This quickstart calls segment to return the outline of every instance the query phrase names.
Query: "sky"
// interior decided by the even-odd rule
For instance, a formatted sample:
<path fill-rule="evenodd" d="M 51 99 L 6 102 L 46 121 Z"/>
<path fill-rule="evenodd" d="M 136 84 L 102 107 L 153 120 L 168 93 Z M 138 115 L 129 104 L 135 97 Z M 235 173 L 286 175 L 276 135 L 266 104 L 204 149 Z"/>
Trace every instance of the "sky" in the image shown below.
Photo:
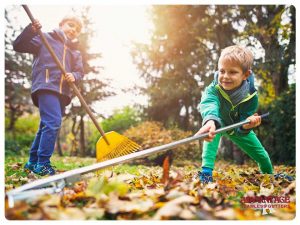
<path fill-rule="evenodd" d="M 94 110 L 105 116 L 111 115 L 115 109 L 120 109 L 127 105 L 132 105 L 137 103 L 143 105 L 147 104 L 147 98 L 144 96 L 122 91 L 122 90 L 134 87 L 136 85 L 141 86 L 145 86 L 144 81 L 140 78 L 139 73 L 133 63 L 130 53 L 130 46 L 133 41 L 143 43 L 149 43 L 150 33 L 152 24 L 149 18 L 149 13 L 146 13 L 150 6 L 144 5 L 91 5 L 89 17 L 94 24 L 92 28 L 96 33 L 90 44 L 93 53 L 101 53 L 102 58 L 92 63 L 104 67 L 101 73 L 100 79 L 107 78 L 111 80 L 110 85 L 117 94 L 116 96 L 110 97 L 105 100 L 93 105 Z M 57 27 L 61 19 L 66 15 L 72 13 L 72 5 L 28 5 L 34 17 L 39 20 L 42 25 L 42 32 L 50 31 Z M 24 27 L 30 22 L 25 12 L 20 5 L 21 9 L 17 14 L 15 10 L 11 12 L 16 18 L 15 22 Z M 78 5 L 73 8 L 78 9 Z"/>

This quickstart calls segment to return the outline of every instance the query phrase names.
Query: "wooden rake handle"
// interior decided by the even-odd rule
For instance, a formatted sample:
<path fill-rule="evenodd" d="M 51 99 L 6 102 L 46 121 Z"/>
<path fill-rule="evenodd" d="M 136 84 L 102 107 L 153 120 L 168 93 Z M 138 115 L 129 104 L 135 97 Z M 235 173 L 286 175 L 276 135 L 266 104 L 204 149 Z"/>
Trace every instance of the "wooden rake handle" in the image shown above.
<path fill-rule="evenodd" d="M 107 144 L 109 145 L 109 143 L 102 128 L 101 128 L 91 110 L 84 99 L 80 92 L 76 86 L 73 82 L 68 82 L 69 85 L 73 90 L 76 95 L 79 99 L 82 105 L 92 120 L 94 124 L 98 130 L 101 134 Z M 44 45 L 45 45 L 52 57 L 64 76 L 67 72 L 66 71 L 59 60 L 52 48 L 49 44 L 47 40 L 41 30 L 40 28 L 38 31 L 38 32 Z M 32 14 L 27 5 L 22 5 L 22 6 L 26 12 L 32 23 L 35 21 L 35 20 Z"/>

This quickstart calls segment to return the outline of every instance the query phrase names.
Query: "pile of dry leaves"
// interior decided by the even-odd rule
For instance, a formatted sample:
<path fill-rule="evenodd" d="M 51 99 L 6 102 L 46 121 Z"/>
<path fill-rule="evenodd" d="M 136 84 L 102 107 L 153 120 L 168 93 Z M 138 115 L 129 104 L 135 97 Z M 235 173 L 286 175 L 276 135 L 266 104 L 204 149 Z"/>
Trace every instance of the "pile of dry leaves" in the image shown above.
<path fill-rule="evenodd" d="M 171 167 L 168 183 L 162 183 L 162 169 L 158 167 L 148 167 L 140 171 L 139 175 L 134 175 L 127 173 L 118 174 L 107 170 L 101 174 L 87 174 L 82 181 L 77 182 L 73 187 L 64 189 L 63 193 L 55 195 L 42 196 L 34 200 L 17 202 L 14 208 L 6 208 L 6 218 L 24 220 L 35 219 L 58 220 L 66 219 L 85 220 L 137 220 L 141 219 L 168 220 L 174 219 L 193 220 L 236 219 L 240 220 L 267 219 L 294 219 L 296 207 L 295 202 L 295 181 L 290 181 L 284 177 L 276 178 L 260 174 L 255 166 L 246 165 L 242 166 L 220 163 L 214 172 L 214 182 L 206 185 L 200 184 L 197 174 L 197 170 L 194 166 L 178 167 Z M 264 210 L 246 206 L 242 199 L 260 197 L 288 197 L 289 201 L 288 206 Z M 282 172 L 295 177 L 295 167 L 275 166 L 275 173 Z"/>

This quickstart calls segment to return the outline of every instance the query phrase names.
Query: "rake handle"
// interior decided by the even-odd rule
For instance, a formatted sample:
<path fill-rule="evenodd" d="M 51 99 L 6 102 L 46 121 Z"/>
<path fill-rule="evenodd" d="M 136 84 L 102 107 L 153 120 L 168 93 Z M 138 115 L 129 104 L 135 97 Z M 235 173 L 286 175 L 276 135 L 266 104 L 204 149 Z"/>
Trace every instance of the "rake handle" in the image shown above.
<path fill-rule="evenodd" d="M 101 128 L 91 110 L 84 99 L 80 92 L 76 86 L 73 82 L 68 82 L 68 84 L 73 90 L 76 95 L 79 99 L 81 103 L 81 104 L 88 114 L 92 120 L 97 129 L 101 134 L 105 141 L 108 145 L 110 144 L 104 133 L 103 129 Z M 47 40 L 41 30 L 40 28 L 38 31 L 38 32 L 44 45 L 45 45 L 52 57 L 55 62 L 61 71 L 64 77 L 66 73 L 67 73 L 53 50 L 53 49 L 49 44 Z M 22 6 L 26 12 L 32 23 L 35 21 L 35 20 L 32 14 L 27 5 L 22 5 Z"/>
<path fill-rule="evenodd" d="M 215 134 L 222 133 L 233 129 L 236 128 L 240 127 L 246 124 L 250 123 L 250 120 L 247 119 L 243 121 L 238 123 L 234 124 L 221 128 L 217 130 L 216 130 Z M 268 117 L 270 113 L 268 111 L 267 113 L 259 115 L 261 118 L 262 119 Z M 208 137 L 210 135 L 207 133 L 203 134 L 198 136 L 202 136 L 204 138 Z"/>
<path fill-rule="evenodd" d="M 95 171 L 112 166 L 127 162 L 131 160 L 140 158 L 145 157 L 151 155 L 155 153 L 162 152 L 193 141 L 202 139 L 208 136 L 208 133 L 200 135 L 194 136 L 183 139 L 167 144 L 161 146 L 157 146 L 152 148 L 115 158 L 109 160 L 84 167 L 68 171 L 45 178 L 33 181 L 10 191 L 6 194 L 12 201 L 15 199 L 22 199 L 22 196 L 26 195 L 26 193 L 22 194 L 24 192 L 38 188 L 49 186 L 50 184 L 54 184 L 59 181 L 69 183 L 68 179 L 69 180 L 73 180 L 77 178 L 81 175 Z M 243 121 L 217 130 L 216 133 L 220 133 L 242 126 L 242 125 L 251 122 L 248 120 Z M 266 114 L 259 115 L 263 118 L 267 117 L 270 113 L 266 113 Z"/>

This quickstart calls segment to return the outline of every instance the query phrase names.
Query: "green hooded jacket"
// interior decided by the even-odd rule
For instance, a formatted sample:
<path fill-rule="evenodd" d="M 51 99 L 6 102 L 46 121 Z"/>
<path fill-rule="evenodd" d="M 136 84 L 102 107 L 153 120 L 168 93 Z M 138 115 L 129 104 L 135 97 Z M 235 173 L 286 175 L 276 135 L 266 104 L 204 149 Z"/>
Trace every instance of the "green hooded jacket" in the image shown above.
<path fill-rule="evenodd" d="M 255 113 L 258 107 L 258 97 L 256 89 L 254 87 L 254 75 L 253 73 L 248 77 L 247 82 L 249 82 L 250 89 L 248 95 L 241 101 L 237 104 L 233 105 L 227 93 L 219 86 L 218 81 L 218 72 L 215 73 L 215 78 L 211 84 L 207 87 L 202 95 L 201 101 L 198 106 L 198 110 L 201 114 L 203 121 L 202 126 L 209 120 L 214 120 L 216 124 L 217 128 L 227 126 L 244 120 Z M 245 130 L 241 128 L 236 129 L 227 133 L 230 135 L 234 134 L 239 135 L 243 135 L 247 134 L 252 130 Z"/>

